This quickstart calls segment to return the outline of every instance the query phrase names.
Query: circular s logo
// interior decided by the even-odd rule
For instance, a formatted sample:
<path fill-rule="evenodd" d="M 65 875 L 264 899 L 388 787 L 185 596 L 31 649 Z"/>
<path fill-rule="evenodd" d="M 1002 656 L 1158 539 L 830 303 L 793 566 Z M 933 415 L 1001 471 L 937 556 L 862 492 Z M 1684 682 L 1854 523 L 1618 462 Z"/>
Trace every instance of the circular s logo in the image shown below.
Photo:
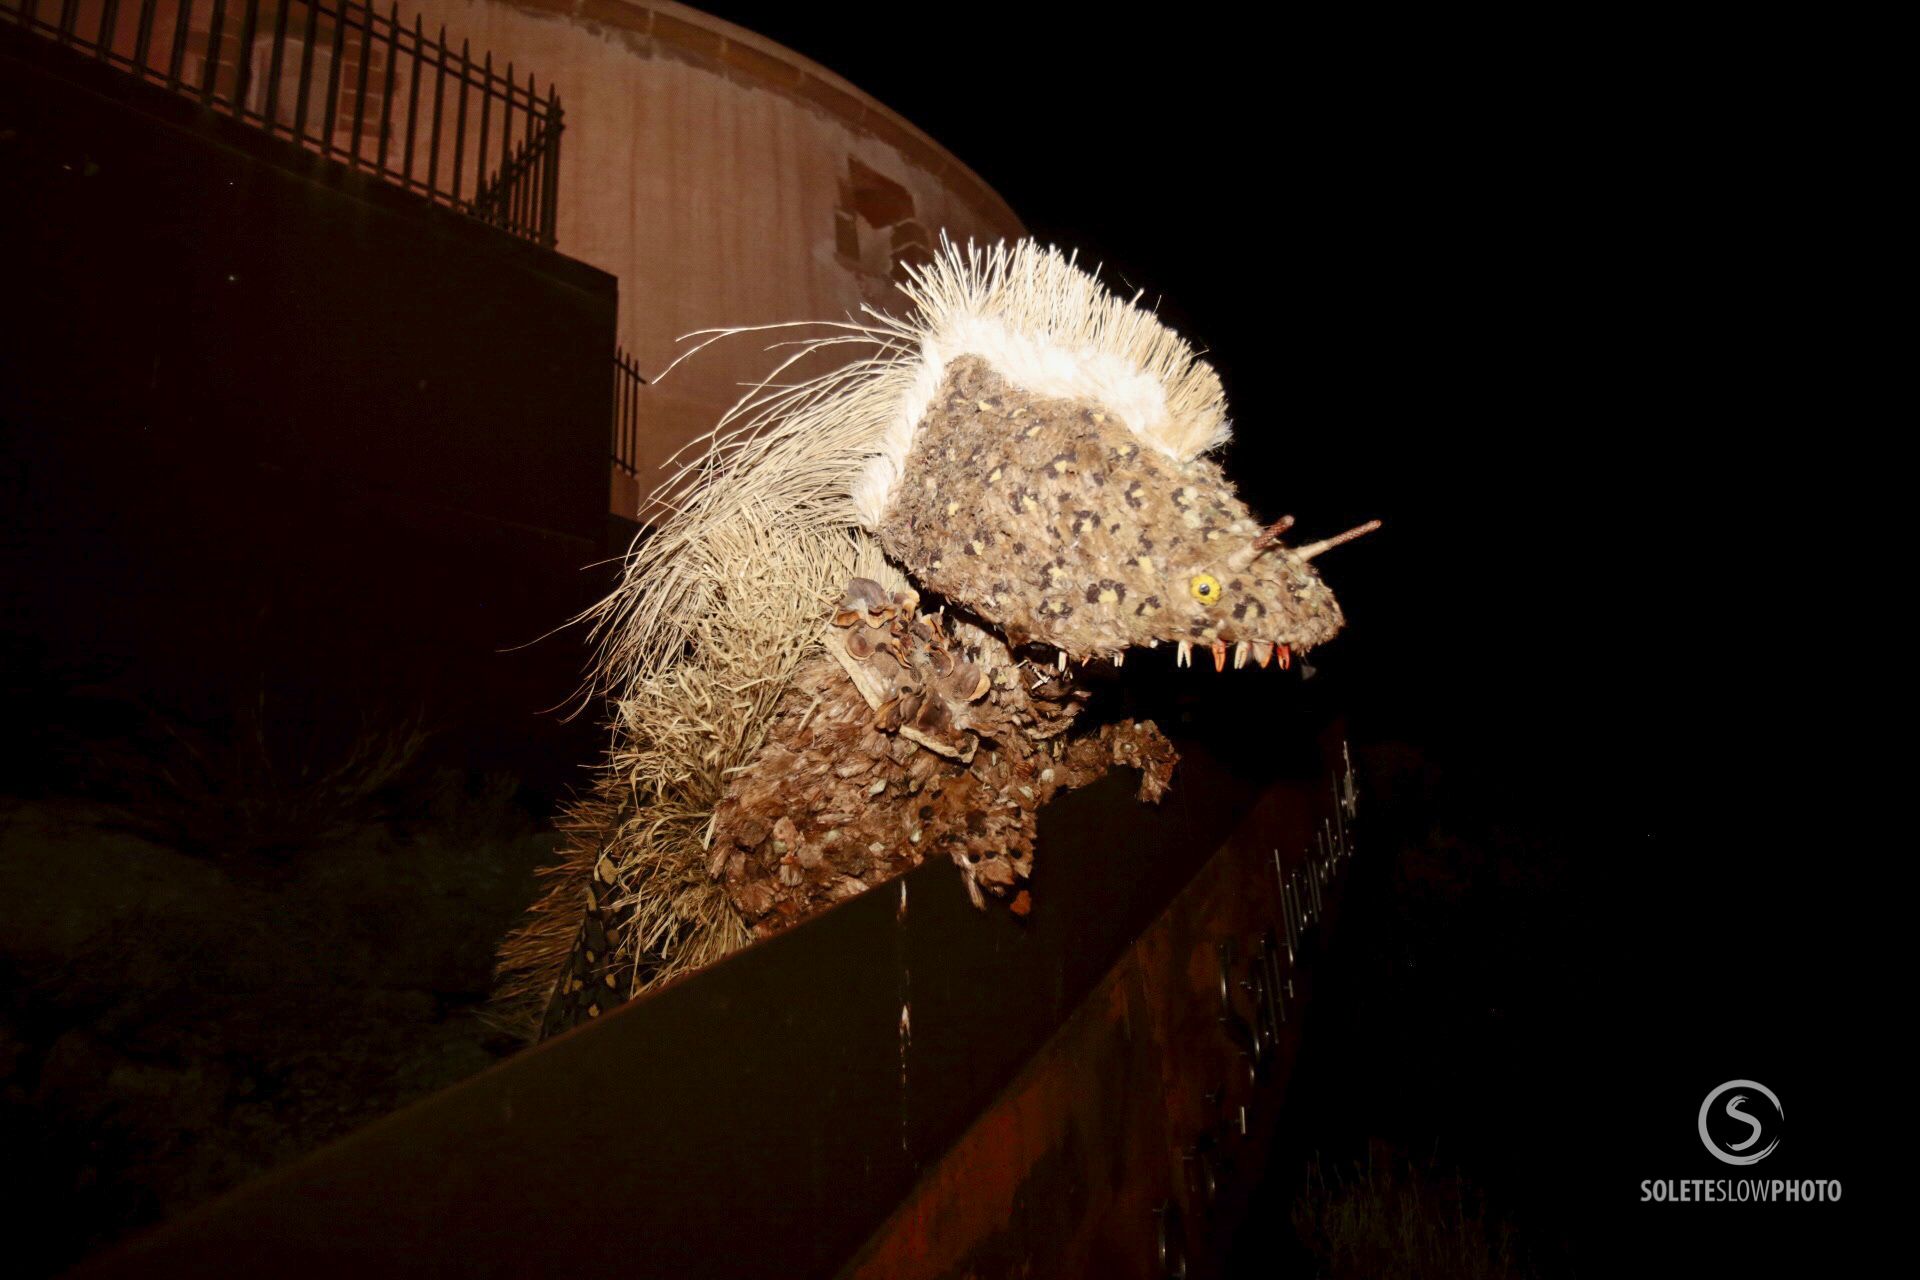
<path fill-rule="evenodd" d="M 1716 1158 L 1727 1164 L 1743 1166 L 1757 1163 L 1777 1148 L 1784 1111 L 1777 1096 L 1765 1086 L 1750 1080 L 1733 1080 L 1719 1086 L 1708 1094 L 1700 1109 L 1697 1126 L 1703 1143 Z"/>

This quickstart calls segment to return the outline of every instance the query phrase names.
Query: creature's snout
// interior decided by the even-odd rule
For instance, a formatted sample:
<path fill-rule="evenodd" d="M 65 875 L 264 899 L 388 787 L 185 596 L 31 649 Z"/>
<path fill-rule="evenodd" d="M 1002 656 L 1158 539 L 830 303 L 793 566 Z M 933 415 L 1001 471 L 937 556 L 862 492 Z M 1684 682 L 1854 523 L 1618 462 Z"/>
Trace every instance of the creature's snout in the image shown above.
<path fill-rule="evenodd" d="M 1259 524 L 1214 462 L 1204 457 L 1181 461 L 1147 444 L 1115 416 L 1088 402 L 1043 399 L 1014 386 L 978 357 L 955 360 L 917 430 L 905 474 L 919 479 L 901 484 L 878 529 L 882 542 L 916 579 L 999 626 L 1012 642 L 1051 645 L 1072 659 L 1122 658 L 1127 648 L 1175 643 L 1186 665 L 1195 645 L 1212 652 L 1216 665 L 1279 662 L 1332 637 L 1342 625 L 1340 606 L 1308 562 L 1316 554 L 1364 532 L 1369 526 L 1309 547 L 1289 548 L 1279 540 L 1292 521 Z"/>

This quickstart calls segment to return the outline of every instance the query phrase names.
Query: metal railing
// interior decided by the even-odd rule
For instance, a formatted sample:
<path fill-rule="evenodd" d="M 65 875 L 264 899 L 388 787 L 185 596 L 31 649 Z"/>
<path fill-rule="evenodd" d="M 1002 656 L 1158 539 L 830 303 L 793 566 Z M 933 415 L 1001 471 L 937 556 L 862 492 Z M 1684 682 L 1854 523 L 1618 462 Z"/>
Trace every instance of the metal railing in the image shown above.
<path fill-rule="evenodd" d="M 613 466 L 631 478 L 638 475 L 638 449 L 640 429 L 640 389 L 649 382 L 640 372 L 637 362 L 622 348 L 617 348 L 614 375 L 614 412 L 612 425 L 611 454 Z"/>
<path fill-rule="evenodd" d="M 102 0 L 0 0 L 0 17 L 307 149 L 545 246 L 554 246 L 563 109 L 552 84 L 542 98 L 532 74 L 521 84 L 511 61 L 498 73 L 490 52 L 476 62 L 466 40 L 455 51 L 444 32 L 428 37 L 418 16 L 405 26 L 395 4 L 386 16 L 353 0 Z"/>

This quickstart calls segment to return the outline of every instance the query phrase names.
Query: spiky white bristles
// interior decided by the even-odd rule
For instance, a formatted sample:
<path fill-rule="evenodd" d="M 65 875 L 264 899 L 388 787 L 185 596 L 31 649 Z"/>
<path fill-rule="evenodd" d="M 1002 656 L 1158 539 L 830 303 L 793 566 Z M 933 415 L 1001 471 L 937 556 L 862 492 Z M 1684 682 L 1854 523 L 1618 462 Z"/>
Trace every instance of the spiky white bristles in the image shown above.
<path fill-rule="evenodd" d="M 852 494 L 857 512 L 867 528 L 877 527 L 899 481 L 914 435 L 953 360 L 968 354 L 980 356 L 1013 384 L 1039 396 L 1093 401 L 1159 451 L 1183 461 L 1225 442 L 1231 433 L 1218 374 L 1185 341 L 1137 303 L 1114 296 L 1069 256 L 1029 241 L 963 249 L 945 241 L 933 262 L 912 269 L 904 290 L 914 302 L 914 313 L 893 331 L 904 343 L 902 393 Z"/>

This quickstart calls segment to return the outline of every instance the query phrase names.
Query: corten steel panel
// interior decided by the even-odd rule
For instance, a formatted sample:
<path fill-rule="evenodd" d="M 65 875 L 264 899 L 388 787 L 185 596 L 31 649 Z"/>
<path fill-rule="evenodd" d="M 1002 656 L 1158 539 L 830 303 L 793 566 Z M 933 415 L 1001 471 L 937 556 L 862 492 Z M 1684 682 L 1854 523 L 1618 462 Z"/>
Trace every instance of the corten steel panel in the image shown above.
<path fill-rule="evenodd" d="M 851 1206 L 896 1198 L 909 1175 L 897 1137 L 900 1072 L 892 966 L 894 904 L 878 893 L 842 907 L 829 930 L 797 930 L 705 981 L 687 983 L 549 1044 L 246 1189 L 84 1274 L 179 1274 L 504 1276 L 591 1273 L 640 1276 L 795 1275 L 818 1271 L 846 1252 Z"/>
<path fill-rule="evenodd" d="M 1258 791 L 1258 783 L 1185 745 L 1175 785 L 1160 806 L 1142 805 L 1131 796 L 1132 773 L 1059 798 L 1040 814 L 1032 912 L 1024 926 L 1007 917 L 980 931 L 978 912 L 936 879 L 933 893 L 911 901 L 915 927 L 905 932 L 904 975 L 912 997 L 911 1079 L 930 1083 L 909 1098 L 910 1141 L 917 1152 L 939 1152 L 949 1145 L 1027 1057 L 1073 1010 L 1107 971 L 1123 943 L 1140 933 L 1227 833 Z M 964 968 L 951 961 L 956 937 L 970 945 Z"/>
<path fill-rule="evenodd" d="M 878 1228 L 1242 820 L 1260 792 L 1258 783 L 1188 743 L 1175 788 L 1157 810 L 1134 800 L 1135 775 L 1123 772 L 1058 801 L 1044 813 L 1032 917 L 972 909 L 952 867 L 938 862 L 534 1050 L 152 1234 L 87 1269 L 85 1275 L 181 1274 L 203 1268 L 283 1274 L 362 1272 L 479 1276 L 608 1270 L 622 1275 L 784 1277 L 834 1274 Z"/>
<path fill-rule="evenodd" d="M 1134 1277 L 1217 1275 L 1263 1168 L 1297 1047 L 1312 958 L 1297 947 L 1288 960 L 1279 872 L 1297 875 L 1307 863 L 1319 820 L 1334 817 L 1332 787 L 1310 782 L 1274 785 L 1218 852 L 1120 959 L 1018 1076 L 927 1175 L 842 1274 L 846 1280 L 1004 1275 Z M 1266 1024 L 1277 1035 L 1256 1050 L 1251 1036 L 1261 1013 L 1255 971 L 1292 982 L 1285 1020 Z M 1261 941 L 1272 935 L 1281 945 L 1270 966 L 1262 961 Z M 1318 919 L 1305 933 L 1315 948 L 1327 922 Z"/>

